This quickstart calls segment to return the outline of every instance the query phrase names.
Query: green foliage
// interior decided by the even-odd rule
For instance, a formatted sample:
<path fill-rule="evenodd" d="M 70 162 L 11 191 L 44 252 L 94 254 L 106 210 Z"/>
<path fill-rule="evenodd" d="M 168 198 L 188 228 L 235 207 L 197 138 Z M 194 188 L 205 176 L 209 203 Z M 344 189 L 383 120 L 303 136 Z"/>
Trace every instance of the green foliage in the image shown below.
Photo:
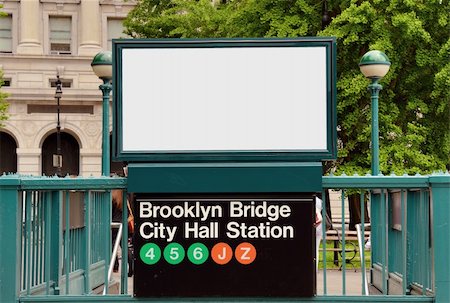
<path fill-rule="evenodd" d="M 128 16 L 124 24 L 127 28 L 127 34 L 137 38 L 202 38 L 225 37 L 295 37 L 314 34 L 320 29 L 321 12 L 320 14 L 321 3 L 313 0 L 241 0 L 229 1 L 225 4 L 215 3 L 209 0 L 175 0 L 171 1 L 141 0 L 136 7 Z"/>
<path fill-rule="evenodd" d="M 4 84 L 3 79 L 3 74 L 1 70 L 0 73 L 0 127 L 3 126 L 2 120 L 3 121 L 7 120 L 8 116 L 7 109 L 8 111 L 9 104 L 6 100 L 6 99 L 9 95 L 9 94 L 2 92 L 1 89 L 2 85 Z"/>
<path fill-rule="evenodd" d="M 442 170 L 450 168 L 449 129 L 450 125 L 449 104 L 449 46 L 448 1 L 389 1 L 380 0 L 376 1 L 355 1 L 342 11 L 320 35 L 338 37 L 338 121 L 340 128 L 339 137 L 342 142 L 342 147 L 339 151 L 338 170 L 348 173 L 359 172 L 370 168 L 370 95 L 365 89 L 368 83 L 359 73 L 357 64 L 361 56 L 370 49 L 378 49 L 384 51 L 389 57 L 392 63 L 390 71 L 382 81 L 384 88 L 380 94 L 380 166 L 382 173 L 428 173 L 435 170 Z"/>
<path fill-rule="evenodd" d="M 124 23 L 127 28 L 126 33 L 136 38 L 150 37 L 153 38 L 189 38 L 193 37 L 197 38 L 220 37 L 225 35 L 224 29 L 227 23 L 227 9 L 231 6 L 213 6 L 209 0 L 200 0 L 196 1 L 188 0 L 159 1 L 149 0 L 144 0 L 139 2 L 139 6 L 130 13 Z"/>
<path fill-rule="evenodd" d="M 378 49 L 385 52 L 392 62 L 390 71 L 380 83 L 385 87 L 380 93 L 379 110 L 380 145 L 380 170 L 386 174 L 393 172 L 403 174 L 428 173 L 432 171 L 450 169 L 450 46 L 449 31 L 450 27 L 449 0 L 328 0 L 329 15 L 334 18 L 325 30 L 321 30 L 322 12 L 322 2 L 314 0 L 243 0 L 217 1 L 213 3 L 209 0 L 140 0 L 125 22 L 129 35 L 139 38 L 275 37 L 322 36 L 336 36 L 338 45 L 338 128 L 339 146 L 338 159 L 335 164 L 339 173 L 366 173 L 370 170 L 371 104 L 367 88 L 369 81 L 359 72 L 358 63 L 362 55 L 369 50 Z"/>
<path fill-rule="evenodd" d="M 240 2 L 236 16 L 232 16 L 234 27 L 232 36 L 243 37 L 295 37 L 313 35 L 320 29 L 321 23 L 321 12 L 320 14 L 321 3 L 317 1 L 305 0 L 245 0 Z"/>

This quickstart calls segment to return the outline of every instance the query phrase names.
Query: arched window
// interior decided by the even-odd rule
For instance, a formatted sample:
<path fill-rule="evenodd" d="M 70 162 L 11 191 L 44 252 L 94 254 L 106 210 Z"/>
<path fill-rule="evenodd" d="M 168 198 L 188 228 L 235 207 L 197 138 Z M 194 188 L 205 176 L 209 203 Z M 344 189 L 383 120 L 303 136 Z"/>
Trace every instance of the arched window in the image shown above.
<path fill-rule="evenodd" d="M 16 142 L 12 136 L 4 132 L 0 132 L 0 174 L 11 172 L 12 173 L 17 173 L 17 146 Z"/>
<path fill-rule="evenodd" d="M 78 143 L 76 139 L 71 135 L 65 132 L 61 132 L 61 143 L 62 163 L 61 174 L 62 176 L 71 175 L 79 175 L 80 152 L 80 148 Z M 42 145 L 42 174 L 49 176 L 57 174 L 57 168 L 53 166 L 53 155 L 56 154 L 57 148 L 56 144 L 57 138 L 57 134 L 53 133 L 48 136 L 44 141 Z"/>

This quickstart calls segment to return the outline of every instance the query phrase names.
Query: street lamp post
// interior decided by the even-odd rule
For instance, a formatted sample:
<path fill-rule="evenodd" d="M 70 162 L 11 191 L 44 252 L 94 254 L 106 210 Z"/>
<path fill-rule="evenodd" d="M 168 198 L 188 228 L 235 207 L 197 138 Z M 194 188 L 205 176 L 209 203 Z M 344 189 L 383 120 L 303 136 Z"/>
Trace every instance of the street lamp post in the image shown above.
<path fill-rule="evenodd" d="M 110 151 L 109 144 L 109 102 L 110 98 L 109 96 L 112 89 L 111 81 L 112 77 L 112 53 L 109 51 L 102 51 L 97 54 L 93 59 L 91 65 L 94 72 L 103 82 L 98 88 L 102 91 L 103 99 L 103 111 L 102 142 L 102 176 L 109 176 L 110 172 L 110 159 L 109 155 Z"/>
<path fill-rule="evenodd" d="M 321 26 L 322 30 L 326 28 L 330 23 L 331 19 L 329 15 L 327 4 L 327 0 L 324 0 L 322 4 L 322 19 Z"/>
<path fill-rule="evenodd" d="M 62 176 L 61 170 L 62 166 L 62 162 L 61 141 L 61 134 L 60 129 L 61 131 L 60 122 L 60 99 L 62 95 L 61 81 L 59 77 L 59 75 L 57 75 L 56 85 L 55 98 L 57 101 L 57 131 L 56 144 L 57 148 L 56 153 L 53 158 L 53 166 L 56 167 L 57 173 L 56 171 L 57 176 Z"/>
<path fill-rule="evenodd" d="M 368 88 L 371 93 L 371 105 L 372 109 L 371 113 L 372 117 L 371 130 L 371 139 L 372 141 L 371 148 L 372 166 L 371 164 L 372 175 L 375 176 L 379 174 L 379 140 L 378 117 L 378 101 L 379 93 L 382 88 L 382 86 L 377 82 L 386 75 L 389 70 L 391 63 L 388 58 L 383 52 L 376 50 L 372 50 L 363 55 L 359 63 L 360 70 L 364 75 L 367 78 L 371 80 L 371 84 L 369 84 Z"/>

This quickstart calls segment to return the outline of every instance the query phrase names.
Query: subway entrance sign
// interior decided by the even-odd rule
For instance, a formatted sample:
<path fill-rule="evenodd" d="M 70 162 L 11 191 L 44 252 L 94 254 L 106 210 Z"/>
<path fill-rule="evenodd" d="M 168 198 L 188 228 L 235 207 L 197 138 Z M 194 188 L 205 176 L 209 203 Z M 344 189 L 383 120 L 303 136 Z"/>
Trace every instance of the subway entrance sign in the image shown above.
<path fill-rule="evenodd" d="M 136 200 L 137 211 L 135 251 L 135 295 L 141 297 L 277 297 L 288 297 L 313 296 L 315 288 L 313 253 L 314 233 L 312 221 L 314 214 L 313 199 L 311 195 L 279 195 L 268 195 L 264 198 L 252 198 L 248 195 L 230 196 L 228 195 L 184 198 L 138 195 Z"/>
<path fill-rule="evenodd" d="M 134 293 L 136 297 L 160 298 L 212 298 L 217 297 L 240 298 L 284 298 L 309 297 L 315 295 L 315 210 L 313 194 L 322 191 L 322 161 L 336 159 L 336 39 L 315 37 L 291 39 L 224 39 L 202 40 L 180 39 L 145 40 L 113 40 L 113 159 L 128 162 L 128 191 L 135 193 L 137 198 L 134 205 L 136 222 L 134 239 L 135 259 Z"/>

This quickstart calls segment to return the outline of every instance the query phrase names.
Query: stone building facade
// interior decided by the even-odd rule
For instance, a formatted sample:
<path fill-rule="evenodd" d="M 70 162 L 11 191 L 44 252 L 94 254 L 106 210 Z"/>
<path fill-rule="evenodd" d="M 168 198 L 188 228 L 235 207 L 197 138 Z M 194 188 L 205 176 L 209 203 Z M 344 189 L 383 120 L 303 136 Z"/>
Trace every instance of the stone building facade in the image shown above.
<path fill-rule="evenodd" d="M 122 21 L 135 5 L 135 1 L 111 0 L 5 0 L 0 2 L 7 17 L 0 17 L 0 68 L 3 72 L 4 84 L 1 91 L 9 93 L 9 118 L 0 129 L 0 173 L 14 171 L 21 174 L 42 175 L 53 175 L 55 170 L 51 159 L 56 147 L 57 103 L 55 96 L 57 74 L 61 79 L 63 92 L 60 102 L 61 141 L 63 160 L 62 174 L 67 175 L 97 176 L 101 174 L 102 130 L 102 94 L 98 87 L 102 83 L 93 72 L 90 65 L 93 57 L 100 51 L 111 49 L 111 39 L 125 36 L 122 32 Z"/>

